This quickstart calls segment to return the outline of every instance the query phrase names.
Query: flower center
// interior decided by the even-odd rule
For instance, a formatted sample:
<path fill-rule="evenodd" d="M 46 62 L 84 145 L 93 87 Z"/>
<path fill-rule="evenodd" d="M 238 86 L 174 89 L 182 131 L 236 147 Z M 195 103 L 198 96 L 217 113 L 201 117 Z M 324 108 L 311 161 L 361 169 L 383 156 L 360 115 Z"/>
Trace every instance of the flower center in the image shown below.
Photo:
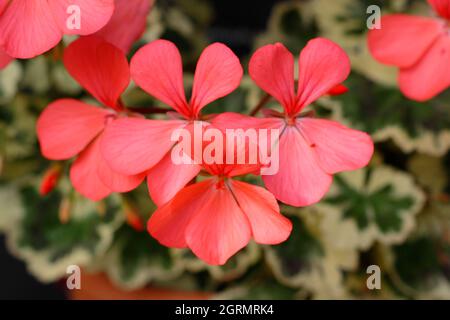
<path fill-rule="evenodd" d="M 315 116 L 315 112 L 312 110 L 308 111 L 293 115 L 285 114 L 284 118 L 287 125 L 290 126 L 295 126 L 298 119 L 308 117 L 313 117 Z"/>
<path fill-rule="evenodd" d="M 223 175 L 219 175 L 218 177 L 217 175 L 217 180 L 215 185 L 216 189 L 224 189 L 226 185 L 226 181 L 228 177 L 227 177 Z"/>
<path fill-rule="evenodd" d="M 110 123 L 116 119 L 117 119 L 118 115 L 115 113 L 109 113 L 109 114 L 105 116 L 105 125 L 109 125 Z"/>
<path fill-rule="evenodd" d="M 286 117 L 285 120 L 288 126 L 295 126 L 296 122 L 296 117 Z"/>

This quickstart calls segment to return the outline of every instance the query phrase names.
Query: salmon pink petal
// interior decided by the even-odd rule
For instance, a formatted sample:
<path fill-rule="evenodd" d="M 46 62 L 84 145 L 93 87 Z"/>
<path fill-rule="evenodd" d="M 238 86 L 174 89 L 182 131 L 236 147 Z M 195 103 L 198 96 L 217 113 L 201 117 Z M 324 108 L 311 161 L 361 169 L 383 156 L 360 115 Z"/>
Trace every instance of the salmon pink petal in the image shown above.
<path fill-rule="evenodd" d="M 227 129 L 240 129 L 256 127 L 260 123 L 257 121 L 262 119 L 256 118 L 246 115 L 238 113 L 230 112 L 225 112 L 216 115 L 208 121 L 215 127 L 223 131 Z"/>
<path fill-rule="evenodd" d="M 368 38 L 368 46 L 371 53 L 375 59 L 382 63 L 402 67 L 409 67 L 415 64 L 420 59 L 442 31 L 442 26 L 437 19 L 399 14 L 383 16 L 381 20 L 381 29 L 376 29 L 369 31 Z"/>
<path fill-rule="evenodd" d="M 215 173 L 215 175 L 224 175 L 228 177 L 234 177 L 249 174 L 260 175 L 260 171 L 262 167 L 259 157 L 260 153 L 258 141 L 253 141 L 245 138 L 247 134 L 243 131 L 240 132 L 236 131 L 237 135 L 242 137 L 246 140 L 244 144 L 239 142 L 234 138 L 234 143 L 230 144 L 226 135 L 224 139 L 224 151 L 223 164 L 213 165 L 212 166 L 204 165 L 204 168 L 211 173 Z M 233 156 L 231 163 L 230 163 L 228 157 Z"/>
<path fill-rule="evenodd" d="M 6 67 L 13 59 L 8 55 L 0 48 L 0 70 Z"/>
<path fill-rule="evenodd" d="M 367 165 L 372 156 L 374 147 L 371 139 L 369 135 L 360 131 L 350 129 L 334 121 L 308 118 L 302 118 L 296 122 L 299 129 L 307 138 L 312 145 L 315 151 L 321 167 L 326 173 L 333 174 L 338 172 L 358 169 Z"/>
<path fill-rule="evenodd" d="M 98 169 L 97 173 L 100 179 L 103 183 L 106 186 L 112 191 L 122 193 L 131 191 L 135 189 L 144 181 L 146 174 L 145 172 L 140 174 L 134 175 L 124 175 L 116 172 L 112 170 L 105 160 L 98 163 Z"/>
<path fill-rule="evenodd" d="M 202 201 L 203 205 L 199 211 L 190 220 L 185 232 L 188 247 L 200 258 L 211 265 L 224 265 L 228 259 L 238 251 L 247 245 L 251 237 L 251 230 L 247 216 L 243 213 L 230 190 L 224 186 L 220 187 L 213 185 L 206 191 Z"/>
<path fill-rule="evenodd" d="M 66 34 L 88 35 L 96 32 L 106 25 L 110 19 L 114 11 L 114 0 L 47 0 L 49 6 L 54 18 L 61 31 Z M 71 8 L 78 8 L 80 16 L 79 21 L 79 27 L 75 24 L 71 24 L 70 16 L 79 13 Z M 43 1 L 32 1 L 35 2 L 45 2 Z"/>
<path fill-rule="evenodd" d="M 77 158 L 73 164 L 70 171 L 70 179 L 75 189 L 84 196 L 94 201 L 98 201 L 104 198 L 110 194 L 111 190 L 103 183 L 98 175 L 97 169 L 99 165 L 99 163 L 104 161 L 100 152 L 100 139 L 98 136 Z"/>
<path fill-rule="evenodd" d="M 74 156 L 84 149 L 105 127 L 106 118 L 110 113 L 106 110 L 97 107 L 91 106 L 73 99 L 61 99 L 50 104 L 41 114 L 37 122 L 37 133 L 41 148 L 42 154 L 47 158 L 54 160 L 59 160 L 68 159 Z"/>
<path fill-rule="evenodd" d="M 278 244 L 286 240 L 290 235 L 292 228 L 292 224 L 287 218 L 280 214 L 278 202 L 272 194 L 263 188 L 238 181 L 230 181 L 231 188 L 236 199 L 240 207 L 248 218 L 251 226 L 253 237 L 257 243 L 264 244 Z"/>
<path fill-rule="evenodd" d="M 186 101 L 183 83 L 183 74 L 181 56 L 177 48 L 172 42 L 165 40 L 157 40 L 150 43 L 138 50 L 131 60 L 131 74 L 134 81 L 144 90 L 151 95 L 172 107 L 178 112 L 189 117 L 191 113 Z"/>
<path fill-rule="evenodd" d="M 193 90 L 190 104 L 194 115 L 197 115 L 204 106 L 232 92 L 239 86 L 243 73 L 243 69 L 237 56 L 225 45 L 220 43 L 215 43 L 208 46 L 201 55 L 198 61 L 195 73 Z"/>
<path fill-rule="evenodd" d="M 446 36 L 441 36 L 436 42 L 422 58 L 417 64 L 410 68 L 402 69 L 400 70 L 399 81 L 401 90 L 405 96 L 411 99 L 419 101 L 425 101 L 434 97 L 450 86 L 450 37 Z"/>
<path fill-rule="evenodd" d="M 224 112 L 216 116 L 209 121 L 213 126 L 221 130 L 232 129 L 247 129 L 251 128 L 258 129 L 273 129 L 280 128 L 284 124 L 284 120 L 280 118 L 257 118 L 249 116 L 242 114 L 230 112 Z"/>
<path fill-rule="evenodd" d="M 428 0 L 428 2 L 440 16 L 446 19 L 450 19 L 450 1 L 448 0 Z"/>
<path fill-rule="evenodd" d="M 279 148 L 280 159 L 279 162 L 279 171 L 274 175 L 267 175 L 262 177 L 268 190 L 273 193 L 277 199 L 287 204 L 294 206 L 307 206 L 316 203 L 323 197 L 330 187 L 332 180 L 332 176 L 328 174 L 320 167 L 317 156 L 305 139 L 296 127 L 288 126 L 284 131 L 280 139 Z"/>
<path fill-rule="evenodd" d="M 65 51 L 64 56 L 64 64 L 71 75 L 88 91 L 98 100 L 107 106 L 117 110 L 122 109 L 118 104 L 118 100 L 121 94 L 128 86 L 130 78 L 128 63 L 124 53 L 119 49 L 99 38 L 94 36 L 83 37 L 70 44 Z"/>
<path fill-rule="evenodd" d="M 224 176 L 231 177 L 249 174 L 255 174 L 259 175 L 262 166 L 259 161 L 259 148 L 258 141 L 254 141 L 251 137 L 258 138 L 257 131 L 252 131 L 252 128 L 244 128 L 248 119 L 259 119 L 248 117 L 239 117 L 239 114 L 228 113 L 229 117 L 219 115 L 213 119 L 208 128 L 212 128 L 220 130 L 222 137 L 220 144 L 223 148 L 221 152 L 222 158 L 218 161 L 214 158 L 209 158 L 211 150 L 208 142 L 204 142 L 204 147 L 210 150 L 204 150 L 203 156 L 208 157 L 202 159 L 198 157 L 203 169 L 215 176 Z M 246 119 L 241 123 L 231 123 L 225 122 L 226 118 Z M 229 136 L 226 131 L 229 129 L 237 129 Z M 212 140 L 216 140 L 215 136 Z"/>
<path fill-rule="evenodd" d="M 146 176 L 146 172 L 136 175 L 124 175 L 116 172 L 111 169 L 107 162 L 103 160 L 98 162 L 97 169 L 97 173 L 100 179 L 104 185 L 108 187 L 111 191 L 123 193 L 124 192 L 128 192 L 135 189 L 142 183 Z M 103 133 L 100 137 L 103 138 Z"/>
<path fill-rule="evenodd" d="M 171 157 L 171 152 L 168 152 L 164 158 L 149 171 L 147 178 L 147 182 L 150 195 L 153 201 L 157 206 L 161 206 L 170 200 L 188 183 L 197 176 L 201 169 L 200 165 L 190 164 L 174 164 Z"/>
<path fill-rule="evenodd" d="M 15 58 L 31 58 L 41 54 L 53 48 L 62 38 L 62 32 L 55 21 L 49 6 L 49 1 L 14 0 L 8 2 L 9 6 L 5 8 L 0 20 L 0 43 L 8 55 Z M 6 5 L 4 1 L 2 6 Z"/>
<path fill-rule="evenodd" d="M 207 199 L 208 191 L 212 186 L 212 180 L 211 179 L 191 185 L 181 190 L 172 200 L 156 210 L 148 221 L 147 228 L 149 233 L 162 244 L 169 247 L 182 248 L 187 246 L 185 235 L 186 228 L 193 216 L 199 212 Z"/>
<path fill-rule="evenodd" d="M 258 134 L 262 135 L 264 129 L 267 134 L 265 137 L 258 136 L 258 141 L 260 142 L 267 141 L 267 146 L 262 150 L 260 145 L 255 145 L 246 140 L 245 149 L 239 150 L 235 150 L 236 139 L 232 150 L 228 150 L 227 152 L 234 152 L 235 156 L 239 153 L 246 153 L 246 159 L 250 159 L 249 156 L 252 156 L 254 152 L 258 153 L 258 163 L 248 161 L 244 164 L 227 164 L 219 166 L 204 166 L 205 169 L 211 173 L 220 172 L 230 177 L 248 174 L 254 174 L 259 175 L 262 165 L 260 160 L 262 155 L 266 156 L 272 149 L 271 141 L 275 140 L 275 145 L 278 140 L 279 135 L 283 130 L 285 122 L 282 118 L 256 118 L 240 114 L 230 112 L 226 112 L 218 115 L 210 120 L 211 125 L 225 132 L 228 129 L 232 129 L 237 130 L 233 133 L 235 134 L 244 136 L 253 129 L 259 130 Z M 272 130 L 277 129 L 278 133 Z"/>
<path fill-rule="evenodd" d="M 173 131 L 186 125 L 186 122 L 178 120 L 165 121 L 159 120 L 150 120 L 139 118 L 121 118 L 108 125 L 105 131 L 102 141 L 102 152 L 104 157 L 112 169 L 120 173 L 130 175 L 135 175 L 147 171 L 159 162 L 167 153 L 175 143 L 171 138 Z"/>
<path fill-rule="evenodd" d="M 1 15 L 8 4 L 9 4 L 10 0 L 0 0 L 0 15 Z"/>
<path fill-rule="evenodd" d="M 310 41 L 302 51 L 300 55 L 299 62 L 298 101 L 295 112 L 296 113 L 330 91 L 331 89 L 340 84 L 347 78 L 350 72 L 350 61 L 344 50 L 332 41 L 322 38 L 317 38 Z"/>
<path fill-rule="evenodd" d="M 135 0 L 131 1 L 127 0 L 116 0 L 114 13 L 108 24 L 99 31 L 96 34 L 122 50 L 123 52 L 128 53 L 133 43 L 141 37 L 145 30 L 147 20 L 147 16 L 153 4 L 154 0 Z"/>
<path fill-rule="evenodd" d="M 225 164 L 224 167 L 225 167 L 224 171 L 227 177 L 235 177 L 250 174 L 256 175 L 260 175 L 260 171 L 262 166 L 259 164 L 237 164 L 229 165 Z"/>
<path fill-rule="evenodd" d="M 261 89 L 262 89 L 278 100 L 284 107 L 287 111 L 294 107 L 295 102 L 294 79 L 294 56 L 280 43 L 273 44 L 262 47 L 255 52 L 251 58 L 249 65 L 249 72 L 251 77 Z"/>

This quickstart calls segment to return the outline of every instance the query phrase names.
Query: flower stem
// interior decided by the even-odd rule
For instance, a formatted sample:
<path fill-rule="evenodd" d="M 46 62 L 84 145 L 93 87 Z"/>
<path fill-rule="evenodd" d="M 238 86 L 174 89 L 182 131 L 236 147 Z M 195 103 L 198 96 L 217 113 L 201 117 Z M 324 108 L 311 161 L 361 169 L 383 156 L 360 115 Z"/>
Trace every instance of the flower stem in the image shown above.
<path fill-rule="evenodd" d="M 270 101 L 271 97 L 269 94 L 265 94 L 258 104 L 259 105 L 256 105 L 250 113 L 250 116 L 254 116 Z"/>
<path fill-rule="evenodd" d="M 163 108 L 153 107 L 138 107 L 134 108 L 128 108 L 130 111 L 142 114 L 163 114 L 168 112 L 171 111 L 171 110 Z"/>

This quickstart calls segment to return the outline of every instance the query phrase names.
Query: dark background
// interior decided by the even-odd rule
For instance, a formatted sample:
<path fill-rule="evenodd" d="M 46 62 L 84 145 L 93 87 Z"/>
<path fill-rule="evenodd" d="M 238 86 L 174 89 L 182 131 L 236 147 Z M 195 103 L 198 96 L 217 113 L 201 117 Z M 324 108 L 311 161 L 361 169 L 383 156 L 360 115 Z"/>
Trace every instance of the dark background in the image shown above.
<path fill-rule="evenodd" d="M 210 0 L 214 7 L 215 15 L 210 30 L 208 30 L 208 35 L 211 42 L 217 41 L 224 42 L 239 55 L 244 55 L 249 53 L 254 36 L 265 30 L 268 19 L 272 8 L 274 4 L 283 1 L 277 0 Z M 16 259 L 10 255 L 5 247 L 5 240 L 3 236 L 0 236 L 0 299 L 64 299 L 65 296 L 62 285 L 57 284 L 43 285 L 29 275 L 23 262 Z M 165 2 L 168 6 L 173 0 L 155 0 L 158 2 Z"/>

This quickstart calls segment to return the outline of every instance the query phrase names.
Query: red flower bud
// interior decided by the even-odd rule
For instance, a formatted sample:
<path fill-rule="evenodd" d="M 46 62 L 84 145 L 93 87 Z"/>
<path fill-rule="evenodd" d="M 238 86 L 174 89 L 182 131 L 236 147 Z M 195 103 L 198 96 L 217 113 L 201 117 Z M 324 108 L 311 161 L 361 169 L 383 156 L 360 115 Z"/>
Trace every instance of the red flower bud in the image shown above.
<path fill-rule="evenodd" d="M 348 92 L 349 90 L 345 85 L 341 84 L 337 85 L 330 90 L 329 90 L 327 94 L 331 96 L 336 96 L 344 94 Z"/>
<path fill-rule="evenodd" d="M 130 204 L 126 201 L 124 199 L 123 206 L 127 224 L 131 226 L 135 231 L 141 232 L 145 230 L 145 227 L 140 216 L 139 215 L 135 207 Z"/>
<path fill-rule="evenodd" d="M 65 223 L 69 222 L 71 215 L 72 201 L 71 199 L 66 197 L 61 201 L 59 209 L 59 219 L 62 224 L 67 224 Z"/>
<path fill-rule="evenodd" d="M 52 165 L 45 173 L 42 179 L 40 187 L 39 192 L 41 196 L 45 196 L 53 190 L 57 184 L 61 175 L 61 173 L 62 169 L 60 165 L 56 164 L 57 165 Z"/>

